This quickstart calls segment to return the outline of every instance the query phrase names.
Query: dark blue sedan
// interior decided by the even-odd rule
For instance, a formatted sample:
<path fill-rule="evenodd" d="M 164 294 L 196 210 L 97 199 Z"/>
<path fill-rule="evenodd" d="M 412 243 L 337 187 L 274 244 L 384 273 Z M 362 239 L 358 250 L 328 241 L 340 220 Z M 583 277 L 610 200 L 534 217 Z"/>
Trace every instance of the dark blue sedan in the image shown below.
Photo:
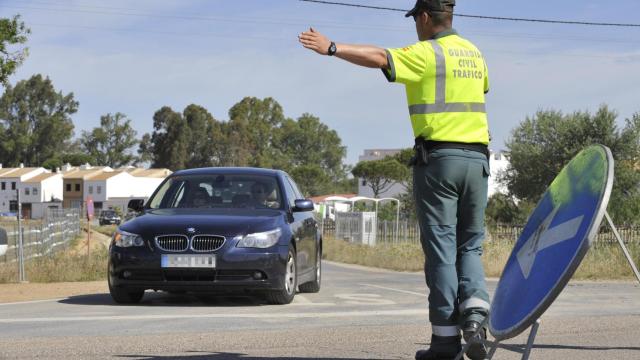
<path fill-rule="evenodd" d="M 108 284 L 111 295 L 117 303 L 138 303 L 148 289 L 175 292 L 234 292 L 263 294 L 268 302 L 274 304 L 287 304 L 293 300 L 297 288 L 302 292 L 318 292 L 321 285 L 322 238 L 312 212 L 314 203 L 305 199 L 291 177 L 283 171 L 252 168 L 203 168 L 175 172 L 160 185 L 145 205 L 133 210 L 139 211 L 140 215 L 121 225 L 114 234 L 109 250 Z"/>

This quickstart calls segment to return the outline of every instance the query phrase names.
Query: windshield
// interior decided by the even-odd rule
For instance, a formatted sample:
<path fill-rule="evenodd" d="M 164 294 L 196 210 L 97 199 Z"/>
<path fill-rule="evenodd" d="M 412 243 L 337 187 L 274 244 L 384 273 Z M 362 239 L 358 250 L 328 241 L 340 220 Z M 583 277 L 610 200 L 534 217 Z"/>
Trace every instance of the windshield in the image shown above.
<path fill-rule="evenodd" d="M 101 212 L 102 216 L 114 216 L 116 215 L 115 211 L 107 210 Z"/>
<path fill-rule="evenodd" d="M 263 208 L 282 209 L 282 203 L 280 190 L 275 176 L 241 175 L 230 175 L 214 174 L 212 175 L 194 175 L 176 176 L 168 179 L 158 190 L 149 203 L 150 209 L 179 208 Z"/>

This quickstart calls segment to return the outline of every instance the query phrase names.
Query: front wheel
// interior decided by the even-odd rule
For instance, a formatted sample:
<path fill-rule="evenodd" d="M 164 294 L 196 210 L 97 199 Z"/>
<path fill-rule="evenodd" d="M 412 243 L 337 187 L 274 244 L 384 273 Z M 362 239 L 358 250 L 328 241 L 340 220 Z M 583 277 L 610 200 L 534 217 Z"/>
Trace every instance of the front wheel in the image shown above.
<path fill-rule="evenodd" d="M 275 290 L 267 292 L 266 295 L 267 302 L 271 304 L 281 305 L 290 303 L 294 300 L 297 284 L 297 274 L 296 253 L 294 248 L 290 243 L 289 247 L 285 272 L 283 287 L 281 290 Z"/>
<path fill-rule="evenodd" d="M 320 243 L 317 247 L 315 273 L 315 280 L 299 285 L 300 292 L 309 293 L 316 293 L 320 291 L 321 285 L 321 278 L 322 274 L 321 265 L 322 252 Z"/>
<path fill-rule="evenodd" d="M 111 269 L 109 269 L 109 273 L 107 274 L 108 280 L 108 285 L 111 296 L 116 303 L 121 304 L 135 304 L 139 303 L 142 299 L 144 295 L 145 290 L 129 290 L 112 285 L 112 280 Z"/>

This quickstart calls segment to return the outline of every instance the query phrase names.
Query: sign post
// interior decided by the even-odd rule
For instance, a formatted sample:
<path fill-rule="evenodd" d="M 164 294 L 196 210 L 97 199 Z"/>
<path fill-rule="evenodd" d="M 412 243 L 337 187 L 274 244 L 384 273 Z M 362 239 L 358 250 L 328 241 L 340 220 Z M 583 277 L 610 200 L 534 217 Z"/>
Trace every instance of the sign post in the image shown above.
<path fill-rule="evenodd" d="M 529 218 L 505 266 L 492 302 L 489 316 L 485 321 L 495 341 L 485 341 L 490 348 L 489 360 L 498 348 L 521 353 L 523 360 L 528 359 L 539 327 L 539 319 L 561 292 L 571 278 L 589 249 L 597 234 L 605 214 L 613 183 L 613 159 L 610 149 L 601 145 L 594 145 L 583 150 L 569 162 L 551 184 Z M 516 336 L 531 328 L 525 349 L 499 343 Z M 458 359 L 470 345 L 466 344 Z"/>
<path fill-rule="evenodd" d="M 93 218 L 94 214 L 94 205 L 93 200 L 91 196 L 88 196 L 87 201 L 86 199 L 87 219 L 87 257 L 91 256 L 90 255 L 90 250 L 91 230 L 91 222 Z"/>

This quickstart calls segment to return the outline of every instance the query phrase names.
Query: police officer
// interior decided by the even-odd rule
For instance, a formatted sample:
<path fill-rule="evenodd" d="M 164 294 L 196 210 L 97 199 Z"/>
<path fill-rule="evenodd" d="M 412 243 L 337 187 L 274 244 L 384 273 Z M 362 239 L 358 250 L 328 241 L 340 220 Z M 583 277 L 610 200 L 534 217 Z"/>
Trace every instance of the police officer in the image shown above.
<path fill-rule="evenodd" d="M 313 29 L 299 35 L 299 40 L 304 47 L 323 55 L 335 56 L 357 65 L 381 69 L 388 80 L 405 85 L 411 122 L 415 136 L 414 191 L 425 256 L 425 273 L 429 294 L 429 317 L 432 327 L 431 348 L 416 352 L 416 359 L 453 359 L 461 349 L 461 330 L 466 341 L 472 343 L 466 355 L 473 360 L 486 358 L 486 346 L 470 337 L 479 328 L 479 337 L 486 338 L 486 330 L 479 327 L 488 314 L 489 301 L 481 258 L 484 235 L 484 212 L 487 200 L 487 183 L 489 174 L 488 155 L 489 132 L 485 106 L 485 94 L 488 90 L 487 68 L 481 52 L 469 41 L 459 36 L 452 27 L 454 0 L 419 0 L 405 16 L 414 18 L 419 42 L 400 49 L 384 49 L 373 46 L 336 43 Z"/>

